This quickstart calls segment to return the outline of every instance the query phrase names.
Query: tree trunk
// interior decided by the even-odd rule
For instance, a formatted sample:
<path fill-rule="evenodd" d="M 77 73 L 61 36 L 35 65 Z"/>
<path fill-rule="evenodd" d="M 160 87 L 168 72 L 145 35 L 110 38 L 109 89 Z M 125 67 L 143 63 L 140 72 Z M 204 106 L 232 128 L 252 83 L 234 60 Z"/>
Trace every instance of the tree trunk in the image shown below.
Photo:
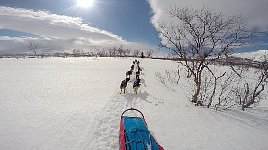
<path fill-rule="evenodd" d="M 191 102 L 196 103 L 197 103 L 199 94 L 200 94 L 201 87 L 201 83 L 196 83 L 196 92 L 194 94 Z"/>
<path fill-rule="evenodd" d="M 207 108 L 209 108 L 211 106 L 213 99 L 214 96 L 216 91 L 217 82 L 217 78 L 215 76 L 214 80 L 215 78 L 214 82 L 213 93 L 212 92 L 211 96 L 209 100 L 209 104 L 208 102 Z"/>

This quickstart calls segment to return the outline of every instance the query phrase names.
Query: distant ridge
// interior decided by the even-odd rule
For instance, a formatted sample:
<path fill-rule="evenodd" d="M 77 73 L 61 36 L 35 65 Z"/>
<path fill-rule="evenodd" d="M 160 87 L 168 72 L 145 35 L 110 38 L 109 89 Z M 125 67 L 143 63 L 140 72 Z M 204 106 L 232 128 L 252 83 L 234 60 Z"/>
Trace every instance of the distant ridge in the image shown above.
<path fill-rule="evenodd" d="M 233 56 L 238 57 L 252 59 L 255 61 L 261 61 L 265 55 L 268 59 L 268 50 L 259 50 L 257 51 L 250 52 L 238 53 L 234 53 Z"/>

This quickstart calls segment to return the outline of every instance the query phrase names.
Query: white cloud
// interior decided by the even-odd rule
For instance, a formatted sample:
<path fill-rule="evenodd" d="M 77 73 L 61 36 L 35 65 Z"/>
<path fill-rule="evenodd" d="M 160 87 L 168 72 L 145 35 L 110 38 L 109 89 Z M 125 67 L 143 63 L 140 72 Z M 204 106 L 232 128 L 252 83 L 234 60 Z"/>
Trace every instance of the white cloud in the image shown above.
<path fill-rule="evenodd" d="M 268 10 L 267 8 L 268 4 L 268 0 L 214 0 L 148 0 L 152 9 L 153 14 L 152 21 L 152 22 L 155 26 L 159 20 L 162 21 L 168 18 L 166 11 L 171 7 L 177 6 L 178 7 L 186 7 L 199 8 L 208 7 L 224 13 L 224 14 L 231 15 L 242 15 L 244 18 L 247 24 L 251 27 L 256 27 L 264 31 L 268 31 Z"/>
<path fill-rule="evenodd" d="M 0 6 L 0 21 L 1 19 L 0 26 L 1 28 L 30 33 L 37 35 L 41 35 L 55 38 L 64 39 L 68 39 L 76 37 L 93 38 L 96 40 L 103 39 L 118 41 L 123 41 L 122 38 L 106 31 L 95 28 L 83 23 L 81 18 L 77 18 L 66 16 L 52 14 L 46 11 L 38 11 L 15 8 Z"/>
<path fill-rule="evenodd" d="M 23 52 L 27 51 L 29 43 L 35 43 L 41 48 L 61 51 L 63 50 L 80 49 L 90 50 L 98 48 L 107 48 L 121 45 L 127 48 L 151 49 L 153 47 L 148 45 L 132 42 L 128 42 L 121 37 L 112 33 L 92 27 L 87 24 L 83 23 L 82 18 L 78 18 L 53 14 L 47 11 L 39 10 L 37 11 L 33 10 L 29 10 L 21 8 L 14 8 L 10 7 L 0 6 L 0 29 L 7 29 L 32 34 L 37 36 L 35 37 L 14 37 L 4 36 L 0 37 L 0 52 L 5 53 L 16 53 Z"/>

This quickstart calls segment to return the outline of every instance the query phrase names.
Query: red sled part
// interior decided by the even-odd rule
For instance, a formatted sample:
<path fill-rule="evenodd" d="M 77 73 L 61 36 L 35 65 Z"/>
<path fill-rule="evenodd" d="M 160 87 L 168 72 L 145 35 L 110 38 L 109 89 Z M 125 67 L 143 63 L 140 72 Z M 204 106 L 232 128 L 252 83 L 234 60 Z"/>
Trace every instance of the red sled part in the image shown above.
<path fill-rule="evenodd" d="M 121 117 L 120 126 L 119 140 L 119 144 L 120 148 L 118 149 L 122 150 L 126 150 L 125 144 L 124 129 L 124 121 Z"/>

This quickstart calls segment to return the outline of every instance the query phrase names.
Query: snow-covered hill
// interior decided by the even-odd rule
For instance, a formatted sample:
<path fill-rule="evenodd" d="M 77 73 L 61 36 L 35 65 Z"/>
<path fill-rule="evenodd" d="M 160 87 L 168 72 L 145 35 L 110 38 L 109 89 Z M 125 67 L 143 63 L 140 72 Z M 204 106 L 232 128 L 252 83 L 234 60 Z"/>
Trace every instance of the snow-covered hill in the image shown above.
<path fill-rule="evenodd" d="M 260 50 L 251 52 L 238 53 L 234 53 L 233 56 L 244 58 L 252 59 L 256 61 L 260 61 L 264 59 L 263 58 L 265 55 L 268 59 L 268 50 Z"/>
<path fill-rule="evenodd" d="M 0 77 L 0 149 L 16 150 L 20 149 L 31 150 L 80 150 L 84 149 L 105 150 L 118 149 L 118 137 L 120 116 L 123 110 L 132 107 L 139 109 L 143 112 L 150 130 L 161 145 L 167 150 L 249 150 L 266 150 L 268 146 L 268 109 L 267 100 L 261 105 L 244 112 L 236 109 L 227 111 L 218 112 L 214 110 L 194 106 L 188 101 L 185 79 L 181 78 L 179 84 L 166 86 L 157 80 L 155 72 L 163 73 L 167 69 L 176 69 L 178 63 L 170 61 L 145 59 L 139 59 L 143 68 L 141 76 L 142 87 L 139 94 L 134 95 L 131 86 L 134 78 L 129 85 L 127 94 L 120 94 L 119 85 L 124 78 L 126 71 L 130 69 L 133 58 L 47 58 L 45 59 L 0 59 L 0 66 L 1 70 Z"/>

